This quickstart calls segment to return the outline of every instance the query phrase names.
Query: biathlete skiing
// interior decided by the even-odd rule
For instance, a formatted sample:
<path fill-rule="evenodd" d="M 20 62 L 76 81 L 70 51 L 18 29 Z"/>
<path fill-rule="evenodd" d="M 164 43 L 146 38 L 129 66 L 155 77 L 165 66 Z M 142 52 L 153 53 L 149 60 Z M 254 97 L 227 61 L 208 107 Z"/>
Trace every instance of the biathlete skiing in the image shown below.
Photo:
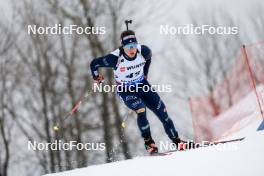
<path fill-rule="evenodd" d="M 152 137 L 149 123 L 147 119 L 147 113 L 146 115 L 147 108 L 154 112 L 154 113 L 159 119 L 163 125 L 166 133 L 173 143 L 179 148 L 179 145 L 185 143 L 180 139 L 177 131 L 174 126 L 173 122 L 169 116 L 164 103 L 161 99 L 157 92 L 152 89 L 151 86 L 147 80 L 148 76 L 148 73 L 152 58 L 152 54 L 150 49 L 148 46 L 139 44 L 136 39 L 135 32 L 131 30 L 128 30 L 128 23 L 126 20 L 127 29 L 121 33 L 121 47 L 120 47 L 109 54 L 105 56 L 93 59 L 90 65 L 91 70 L 92 74 L 94 80 L 99 83 L 103 81 L 103 76 L 99 73 L 98 68 L 104 67 L 113 68 L 114 76 L 115 81 L 118 86 L 130 87 L 132 89 L 125 89 L 125 91 L 117 91 L 117 93 L 121 98 L 127 107 L 131 109 L 137 113 L 137 122 L 141 135 L 144 140 L 145 147 L 147 151 L 151 154 L 158 153 L 158 148 L 155 143 Z M 142 89 L 143 86 L 151 87 L 147 91 Z M 135 88 L 137 85 L 141 85 L 137 89 Z"/>

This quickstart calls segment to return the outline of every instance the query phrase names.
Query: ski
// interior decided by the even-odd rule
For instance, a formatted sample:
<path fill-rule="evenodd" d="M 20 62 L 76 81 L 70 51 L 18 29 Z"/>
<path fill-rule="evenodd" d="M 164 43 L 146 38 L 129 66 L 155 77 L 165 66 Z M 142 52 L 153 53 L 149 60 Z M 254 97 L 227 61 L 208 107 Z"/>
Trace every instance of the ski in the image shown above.
<path fill-rule="evenodd" d="M 203 147 L 208 147 L 214 145 L 229 143 L 233 142 L 237 142 L 241 141 L 245 139 L 245 137 L 241 137 L 241 138 L 232 139 L 230 140 L 226 140 L 211 142 L 206 143 L 203 145 L 198 145 L 192 148 L 191 148 L 184 150 L 172 150 L 161 152 L 156 153 L 152 154 L 149 155 L 151 156 L 165 156 L 173 154 L 174 152 L 178 152 L 187 151 Z"/>
<path fill-rule="evenodd" d="M 212 142 L 208 142 L 208 144 L 205 144 L 207 145 L 203 147 L 205 147 L 208 145 L 212 144 L 216 145 L 219 144 L 223 144 L 232 142 L 236 142 L 244 140 L 246 137 L 243 137 L 234 139 L 220 141 Z"/>
<path fill-rule="evenodd" d="M 150 156 L 167 156 L 173 154 L 173 152 L 168 152 L 170 151 L 166 152 L 161 152 L 150 154 Z"/>

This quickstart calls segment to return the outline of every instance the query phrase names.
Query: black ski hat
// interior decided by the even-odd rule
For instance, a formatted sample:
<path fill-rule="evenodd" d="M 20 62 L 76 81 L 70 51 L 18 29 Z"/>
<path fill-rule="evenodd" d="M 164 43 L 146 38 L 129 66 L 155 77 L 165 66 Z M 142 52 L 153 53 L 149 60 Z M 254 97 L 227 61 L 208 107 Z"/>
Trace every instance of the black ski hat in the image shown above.
<path fill-rule="evenodd" d="M 121 42 L 122 46 L 124 46 L 131 43 L 137 43 L 137 38 L 136 40 L 135 32 L 131 30 L 125 30 L 127 31 L 123 31 L 121 34 Z"/>

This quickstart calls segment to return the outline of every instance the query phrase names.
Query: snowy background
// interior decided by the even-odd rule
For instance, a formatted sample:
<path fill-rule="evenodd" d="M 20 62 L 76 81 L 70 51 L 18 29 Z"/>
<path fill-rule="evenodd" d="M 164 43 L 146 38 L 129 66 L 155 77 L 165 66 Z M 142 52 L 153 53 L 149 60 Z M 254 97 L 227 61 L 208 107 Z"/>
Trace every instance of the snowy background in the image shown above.
<path fill-rule="evenodd" d="M 206 95 L 211 88 L 224 78 L 221 74 L 230 68 L 234 62 L 235 56 L 242 44 L 250 44 L 264 39 L 263 27 L 264 23 L 264 2 L 260 0 L 245 0 L 241 1 L 221 0 L 204 0 L 196 1 L 192 0 L 144 1 L 102 1 L 83 0 L 77 1 L 57 0 L 39 1 L 35 0 L 9 1 L 0 0 L 0 77 L 0 117 L 1 121 L 0 144 L 0 176 L 7 169 L 7 175 L 41 175 L 47 173 L 56 172 L 134 157 L 145 153 L 143 143 L 137 128 L 135 114 L 130 115 L 127 121 L 125 131 L 120 130 L 120 122 L 128 111 L 121 102 L 114 94 L 103 95 L 97 94 L 91 97 L 80 109 L 76 115 L 61 124 L 64 128 L 58 134 L 52 130 L 52 126 L 59 122 L 77 100 L 92 84 L 89 67 L 89 63 L 93 58 L 109 53 L 119 46 L 119 35 L 125 28 L 123 21 L 127 19 L 134 19 L 131 27 L 136 33 L 139 42 L 150 47 L 153 53 L 153 59 L 149 75 L 150 84 L 172 84 L 173 93 L 160 93 L 181 137 L 185 139 L 193 139 L 192 119 L 188 103 L 188 97 Z M 85 142 L 106 142 L 108 147 L 106 152 L 77 151 L 42 152 L 28 151 L 27 146 L 28 140 L 35 140 L 41 142 L 47 142 L 55 139 L 74 140 Z M 57 23 L 67 24 L 106 26 L 106 35 L 90 37 L 83 35 L 27 35 L 27 25 L 32 24 L 43 26 L 51 26 Z M 239 35 L 160 35 L 160 25 L 182 26 L 187 24 L 201 25 L 205 24 L 229 26 L 237 26 L 239 30 Z M 168 141 L 161 124 L 151 111 L 147 111 L 154 140 Z M 111 80 L 111 73 L 104 71 L 107 80 Z M 218 68 L 219 61 L 225 63 L 225 68 Z M 205 71 L 207 62 L 211 63 L 209 72 Z M 126 143 L 119 144 L 124 135 Z"/>

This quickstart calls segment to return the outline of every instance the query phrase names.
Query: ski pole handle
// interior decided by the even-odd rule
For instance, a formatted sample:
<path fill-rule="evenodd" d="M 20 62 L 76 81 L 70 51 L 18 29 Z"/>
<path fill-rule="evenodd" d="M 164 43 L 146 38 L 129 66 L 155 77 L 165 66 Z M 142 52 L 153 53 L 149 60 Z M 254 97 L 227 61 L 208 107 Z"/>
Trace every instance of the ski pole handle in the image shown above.
<path fill-rule="evenodd" d="M 132 20 L 125 20 L 125 22 L 127 30 L 128 30 L 128 25 L 129 23 L 132 24 Z"/>

